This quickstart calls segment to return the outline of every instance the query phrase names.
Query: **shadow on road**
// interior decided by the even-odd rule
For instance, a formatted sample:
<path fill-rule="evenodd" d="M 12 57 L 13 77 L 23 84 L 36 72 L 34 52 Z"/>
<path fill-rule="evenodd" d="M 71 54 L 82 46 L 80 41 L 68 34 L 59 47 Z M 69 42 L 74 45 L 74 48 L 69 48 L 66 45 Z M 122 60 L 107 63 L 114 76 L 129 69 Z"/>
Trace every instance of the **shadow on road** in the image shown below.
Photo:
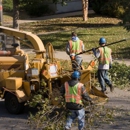
<path fill-rule="evenodd" d="M 11 114 L 7 111 L 5 107 L 4 100 L 3 100 L 1 101 L 0 102 L 0 117 L 4 117 L 13 118 L 26 119 L 27 119 L 27 118 L 29 114 L 28 115 L 29 108 L 27 107 L 25 107 L 24 112 L 20 114 L 14 115 L 16 114 Z"/>

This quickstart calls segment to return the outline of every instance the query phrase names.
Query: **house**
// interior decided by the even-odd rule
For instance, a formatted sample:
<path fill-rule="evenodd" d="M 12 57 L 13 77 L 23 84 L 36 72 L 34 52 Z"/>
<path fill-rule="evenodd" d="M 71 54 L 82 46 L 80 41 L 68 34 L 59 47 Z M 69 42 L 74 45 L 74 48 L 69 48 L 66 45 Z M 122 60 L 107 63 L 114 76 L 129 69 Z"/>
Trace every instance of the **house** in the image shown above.
<path fill-rule="evenodd" d="M 55 13 L 62 13 L 71 12 L 78 11 L 82 10 L 82 0 L 70 0 L 72 1 L 68 1 L 67 4 L 67 5 L 62 6 L 60 2 L 56 4 L 52 3 L 53 2 L 49 2 L 45 1 L 47 2 L 50 9 Z"/>
<path fill-rule="evenodd" d="M 63 13 L 77 11 L 82 10 L 82 0 L 70 0 L 72 1 L 68 1 L 67 4 L 67 5 L 62 6 L 61 3 L 53 4 L 50 5 L 50 8 L 56 13 Z"/>

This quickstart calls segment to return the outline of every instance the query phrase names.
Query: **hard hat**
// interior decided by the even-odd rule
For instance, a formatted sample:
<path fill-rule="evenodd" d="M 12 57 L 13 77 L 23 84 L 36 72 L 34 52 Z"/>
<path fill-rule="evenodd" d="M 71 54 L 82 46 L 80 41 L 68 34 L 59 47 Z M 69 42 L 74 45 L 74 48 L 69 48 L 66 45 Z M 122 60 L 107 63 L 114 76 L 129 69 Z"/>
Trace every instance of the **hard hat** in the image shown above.
<path fill-rule="evenodd" d="M 81 75 L 79 71 L 74 71 L 72 74 L 72 78 L 80 78 L 80 74 Z"/>
<path fill-rule="evenodd" d="M 106 39 L 102 37 L 102 38 L 99 39 L 99 44 L 105 44 L 106 43 Z"/>

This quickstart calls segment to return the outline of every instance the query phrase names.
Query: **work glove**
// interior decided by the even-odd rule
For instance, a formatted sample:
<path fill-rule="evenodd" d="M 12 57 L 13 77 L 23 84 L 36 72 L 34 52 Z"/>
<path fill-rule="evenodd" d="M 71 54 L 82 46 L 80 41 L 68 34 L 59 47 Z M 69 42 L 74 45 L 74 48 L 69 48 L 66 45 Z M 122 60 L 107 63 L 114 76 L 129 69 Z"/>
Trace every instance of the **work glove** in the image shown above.
<path fill-rule="evenodd" d="M 73 53 L 71 54 L 70 55 L 71 60 L 75 60 L 75 54 Z"/>
<path fill-rule="evenodd" d="M 113 68 L 112 67 L 112 64 L 109 64 L 109 69 Z"/>

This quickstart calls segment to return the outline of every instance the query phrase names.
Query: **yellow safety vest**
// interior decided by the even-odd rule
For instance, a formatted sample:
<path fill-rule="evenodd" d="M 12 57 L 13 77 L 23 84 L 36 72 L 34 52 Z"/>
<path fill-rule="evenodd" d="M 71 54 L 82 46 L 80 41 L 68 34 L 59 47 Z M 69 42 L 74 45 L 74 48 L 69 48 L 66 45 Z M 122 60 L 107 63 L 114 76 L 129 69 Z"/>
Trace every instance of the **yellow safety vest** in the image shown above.
<path fill-rule="evenodd" d="M 110 62 L 111 53 L 111 49 L 107 47 L 101 47 L 99 48 L 100 54 L 100 56 L 98 60 L 99 60 L 99 64 L 104 64 L 102 65 L 106 64 L 109 64 Z"/>
<path fill-rule="evenodd" d="M 82 52 L 83 41 L 82 41 L 78 39 L 78 40 L 74 42 L 75 41 L 70 40 L 69 42 L 70 48 L 70 54 L 73 53 L 77 54 L 81 52 Z"/>
<path fill-rule="evenodd" d="M 65 98 L 66 102 L 71 102 L 79 104 L 83 105 L 82 104 L 82 95 L 81 97 L 82 94 L 81 89 L 83 85 L 82 83 L 77 83 L 75 86 L 71 87 L 69 86 L 68 82 L 65 82 Z"/>

